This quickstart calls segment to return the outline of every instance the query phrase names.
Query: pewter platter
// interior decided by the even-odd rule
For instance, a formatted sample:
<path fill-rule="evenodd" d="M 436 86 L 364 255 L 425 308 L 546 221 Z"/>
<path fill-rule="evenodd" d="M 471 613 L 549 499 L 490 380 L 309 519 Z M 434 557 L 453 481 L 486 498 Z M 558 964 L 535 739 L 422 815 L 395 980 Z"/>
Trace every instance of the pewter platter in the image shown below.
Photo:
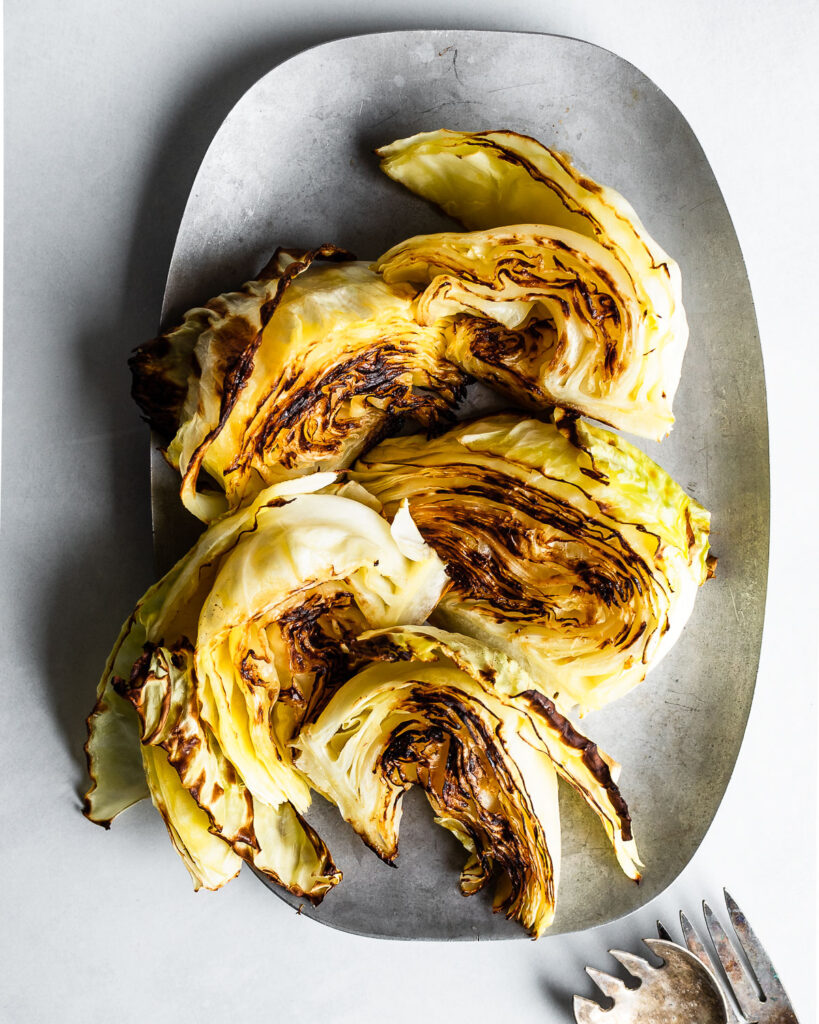
<path fill-rule="evenodd" d="M 588 43 L 549 35 L 458 31 L 412 31 L 348 38 L 307 50 L 271 71 L 248 91 L 220 126 L 195 180 L 172 256 L 162 314 L 163 327 L 187 308 L 253 277 L 276 245 L 311 247 L 329 240 L 367 259 L 414 233 L 451 229 L 451 222 L 380 175 L 371 149 L 401 136 L 442 127 L 465 130 L 505 128 L 528 134 L 565 152 L 590 176 L 619 190 L 633 204 L 649 231 L 680 263 L 691 335 L 675 406 L 677 425 L 663 445 L 640 444 L 713 513 L 713 548 L 719 559 L 718 577 L 702 589 L 692 618 L 678 645 L 642 686 L 617 703 L 584 719 L 584 730 L 622 763 L 621 787 L 629 802 L 646 874 L 639 888 L 622 876 L 596 819 L 562 786 L 563 867 L 554 934 L 596 926 L 639 908 L 671 883 L 692 857 L 717 810 L 739 751 L 756 679 L 764 609 L 769 505 L 765 386 L 753 306 L 740 250 L 722 196 L 700 146 L 680 112 L 646 77 L 622 59 Z M 310 814 L 345 876 L 318 909 L 305 904 L 303 913 L 330 926 L 374 936 L 437 939 L 523 938 L 522 929 L 491 913 L 487 896 L 461 898 L 456 883 L 464 852 L 447 832 L 435 826 L 421 794 L 411 792 L 406 799 L 398 871 L 387 867 L 362 845 L 331 807 L 318 799 Z M 152 479 L 156 556 L 162 570 L 189 546 L 193 522 L 180 509 L 173 475 L 154 453 Z"/>

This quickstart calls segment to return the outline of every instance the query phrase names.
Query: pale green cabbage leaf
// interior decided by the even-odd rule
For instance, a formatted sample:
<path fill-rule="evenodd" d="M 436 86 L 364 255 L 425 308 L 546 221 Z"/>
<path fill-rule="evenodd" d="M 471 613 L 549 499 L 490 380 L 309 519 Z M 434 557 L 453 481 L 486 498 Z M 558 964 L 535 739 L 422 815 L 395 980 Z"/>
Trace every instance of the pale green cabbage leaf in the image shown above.
<path fill-rule="evenodd" d="M 692 611 L 698 589 L 714 568 L 709 551 L 709 514 L 644 453 L 610 431 L 558 414 L 552 424 L 510 413 L 461 424 L 433 440 L 415 436 L 385 440 L 357 463 L 351 475 L 381 500 L 388 514 L 406 500 L 420 532 L 446 563 L 453 582 L 432 617 L 437 625 L 476 637 L 490 647 L 499 648 L 525 666 L 542 692 L 585 711 L 597 709 L 637 685 L 675 643 Z"/>

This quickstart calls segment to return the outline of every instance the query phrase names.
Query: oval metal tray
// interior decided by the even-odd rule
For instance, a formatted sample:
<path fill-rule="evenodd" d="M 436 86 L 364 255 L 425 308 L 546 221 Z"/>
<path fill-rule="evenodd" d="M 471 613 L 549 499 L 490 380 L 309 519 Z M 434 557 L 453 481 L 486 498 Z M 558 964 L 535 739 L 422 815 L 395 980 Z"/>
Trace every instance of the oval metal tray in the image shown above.
<path fill-rule="evenodd" d="M 570 153 L 582 170 L 626 195 L 653 236 L 680 262 L 691 335 L 675 406 L 677 425 L 663 445 L 640 444 L 713 513 L 713 549 L 719 557 L 718 576 L 702 589 L 692 619 L 675 649 L 644 683 L 623 700 L 584 719 L 584 729 L 623 765 L 621 787 L 630 805 L 646 871 L 639 888 L 620 874 L 597 820 L 562 786 L 563 869 L 554 934 L 599 925 L 638 908 L 664 889 L 691 859 L 718 807 L 737 757 L 755 685 L 765 600 L 769 503 L 766 406 L 762 361 L 750 291 L 739 246 L 713 173 L 695 137 L 679 111 L 645 76 L 619 57 L 588 43 L 550 35 L 461 31 L 411 31 L 356 37 L 320 45 L 274 69 L 246 92 L 217 132 L 194 182 L 172 258 L 162 312 L 163 327 L 189 307 L 254 276 L 276 245 L 309 247 L 329 240 L 370 258 L 411 234 L 452 228 L 451 222 L 383 177 L 371 152 L 375 146 L 423 130 L 508 128 Z M 329 805 L 318 799 L 310 815 L 344 872 L 344 880 L 317 909 L 305 904 L 302 912 L 319 922 L 358 933 L 394 938 L 477 939 L 524 937 L 523 929 L 490 912 L 487 896 L 462 899 L 456 883 L 464 852 L 447 832 L 435 826 L 421 794 L 409 793 L 406 800 L 397 872 L 378 861 Z M 162 570 L 190 545 L 193 521 L 179 507 L 176 478 L 154 452 L 152 480 L 156 556 Z"/>

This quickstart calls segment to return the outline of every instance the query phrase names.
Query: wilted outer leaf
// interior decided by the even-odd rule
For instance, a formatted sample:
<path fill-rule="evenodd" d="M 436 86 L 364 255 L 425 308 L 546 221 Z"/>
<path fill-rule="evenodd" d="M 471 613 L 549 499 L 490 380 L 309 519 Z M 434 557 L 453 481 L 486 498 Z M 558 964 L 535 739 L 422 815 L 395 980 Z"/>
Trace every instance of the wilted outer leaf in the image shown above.
<path fill-rule="evenodd" d="M 583 711 L 599 707 L 632 688 L 673 645 L 690 615 L 698 587 L 708 575 L 708 513 L 643 453 L 611 432 L 557 414 L 555 424 L 504 414 L 460 425 L 432 441 L 416 436 L 386 440 L 357 462 L 353 476 L 379 497 L 388 513 L 401 501 L 409 500 L 413 520 L 446 563 L 453 582 L 432 620 L 501 649 L 525 666 L 543 694 L 561 697 Z"/>
<path fill-rule="evenodd" d="M 380 856 L 391 863 L 397 854 L 402 794 L 415 782 L 424 788 L 439 823 L 453 832 L 471 854 L 462 875 L 461 888 L 467 895 L 484 886 L 496 867 L 503 873 L 494 904 L 538 936 L 553 918 L 559 870 L 560 843 L 555 770 L 572 783 L 602 820 L 623 868 L 632 878 L 640 878 L 627 808 L 612 778 L 613 763 L 576 731 L 552 702 L 535 692 L 525 672 L 500 653 L 489 653 L 477 642 L 426 627 L 367 633 L 354 648 L 362 662 L 373 662 L 341 687 L 315 722 L 305 727 L 296 742 L 299 764 L 319 791 L 335 802 L 346 819 Z"/>
<path fill-rule="evenodd" d="M 192 872 L 203 867 L 194 856 L 208 829 L 221 835 L 241 855 L 299 892 L 305 873 L 313 880 L 312 896 L 320 895 L 334 871 L 322 844 L 297 816 L 310 803 L 308 784 L 292 763 L 289 742 L 311 703 L 332 687 L 345 662 L 340 640 L 373 626 L 425 619 L 447 581 L 442 564 L 414 530 L 406 508 L 396 515 L 393 529 L 371 506 L 375 500 L 356 484 L 336 485 L 332 474 L 320 474 L 267 487 L 251 505 L 212 523 L 188 555 L 144 597 L 123 630 L 101 681 L 96 708 L 89 719 L 88 759 L 92 785 L 86 798 L 86 815 L 106 826 L 114 815 L 147 792 L 136 753 L 141 749 L 153 796 Z M 249 838 L 236 810 L 252 798 L 255 841 Z M 186 760 L 194 737 L 207 767 L 206 778 Z M 277 836 L 293 835 L 298 841 L 287 853 Z M 214 872 L 205 866 L 199 882 L 210 885 Z M 185 668 L 171 674 L 172 657 L 184 660 Z M 165 753 L 176 772 L 176 784 L 165 769 Z M 178 812 L 187 824 L 184 830 L 172 817 Z M 179 721 L 167 716 L 174 700 Z M 189 795 L 205 817 L 191 811 Z M 163 751 L 152 750 L 154 735 Z M 234 770 L 237 783 L 227 786 Z"/>
<path fill-rule="evenodd" d="M 237 875 L 241 867 L 241 860 L 228 844 L 208 830 L 209 818 L 190 793 L 182 784 L 176 771 L 170 764 L 164 751 L 150 746 L 142 746 L 141 751 L 145 775 L 152 801 L 164 820 L 172 841 L 193 880 L 195 889 L 217 889 Z"/>
<path fill-rule="evenodd" d="M 331 245 L 323 245 L 313 250 L 277 249 L 269 262 L 254 280 L 243 285 L 240 291 L 220 295 L 186 313 L 181 323 L 137 348 L 129 361 L 132 374 L 132 395 L 154 430 L 166 437 L 172 437 L 178 429 L 189 388 L 198 391 L 199 386 L 194 379 L 201 370 L 193 349 L 199 344 L 210 352 L 210 369 L 220 380 L 205 385 L 203 398 L 214 424 L 218 423 L 224 389 L 228 392 L 224 400 L 225 407 L 230 404 L 233 385 L 241 386 L 244 353 L 258 344 L 260 328 L 273 312 L 292 279 L 317 260 L 353 260 L 352 254 Z"/>
<path fill-rule="evenodd" d="M 201 868 L 208 863 L 207 852 L 213 849 L 217 864 L 224 859 L 226 878 L 214 877 L 218 884 L 237 873 L 240 862 L 224 853 L 225 844 L 260 871 L 297 894 L 318 902 L 341 877 L 321 839 L 287 801 L 274 808 L 255 800 L 223 752 L 211 728 L 202 721 L 198 699 L 192 649 L 183 641 L 174 650 L 149 645 L 135 666 L 130 681 L 118 680 L 116 690 L 135 707 L 140 719 L 143 756 L 150 764 L 148 779 L 158 770 L 167 780 L 166 789 L 176 794 L 177 803 L 188 807 L 182 819 L 190 824 L 185 836 L 179 824 L 179 805 L 173 813 L 152 787 L 152 795 L 186 864 L 193 861 L 193 878 L 213 889 L 213 869 L 209 877 Z"/>
<path fill-rule="evenodd" d="M 474 375 L 506 391 L 526 406 L 558 404 L 643 436 L 661 439 L 673 424 L 672 406 L 688 336 L 677 264 L 650 238 L 630 204 L 619 194 L 584 177 L 565 156 L 513 132 L 470 133 L 435 131 L 396 141 L 378 151 L 384 171 L 477 233 L 421 236 L 396 245 L 375 265 L 388 282 L 408 281 L 427 286 L 417 305 L 420 322 L 434 325 L 442 317 L 457 317 L 450 325 L 447 356 Z"/>
<path fill-rule="evenodd" d="M 342 251 L 329 248 L 304 254 L 280 252 L 266 277 L 245 285 L 241 292 L 223 295 L 211 302 L 207 311 L 191 310 L 182 327 L 146 347 L 134 360 L 135 390 L 158 424 L 165 425 L 149 404 L 153 395 L 159 405 L 168 389 L 178 398 L 170 355 L 154 358 L 170 341 L 189 351 L 191 336 L 199 331 L 189 356 L 191 376 L 184 403 L 177 410 L 178 428 L 167 455 L 183 476 L 181 496 L 188 509 L 205 521 L 275 481 L 314 471 L 346 467 L 382 433 L 408 415 L 428 426 L 450 416 L 465 384 L 465 375 L 443 357 L 444 339 L 440 328 L 420 326 L 411 313 L 415 290 L 406 285 L 389 286 L 364 264 L 310 265 L 317 254 L 338 258 Z M 201 490 L 200 474 L 203 470 L 218 484 L 219 492 Z"/>

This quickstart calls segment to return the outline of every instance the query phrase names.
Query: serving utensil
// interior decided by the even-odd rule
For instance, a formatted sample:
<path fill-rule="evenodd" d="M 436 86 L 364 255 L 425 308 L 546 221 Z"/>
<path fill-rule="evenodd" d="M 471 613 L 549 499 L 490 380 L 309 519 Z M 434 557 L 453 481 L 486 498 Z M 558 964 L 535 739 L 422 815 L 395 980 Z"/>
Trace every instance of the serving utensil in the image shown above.
<path fill-rule="evenodd" d="M 684 940 L 691 953 L 720 980 L 729 997 L 729 1024 L 745 1020 L 762 1024 L 798 1024 L 797 1018 L 775 968 L 744 914 L 729 893 L 724 889 L 724 896 L 728 914 L 739 944 L 753 973 L 749 972 L 719 920 L 707 903 L 703 902 L 704 920 L 721 969 L 714 962 L 685 914 L 680 911 L 680 922 Z M 658 932 L 661 939 L 671 939 L 666 929 L 658 921 Z M 742 1016 L 735 1014 L 731 999 L 735 1002 Z"/>
<path fill-rule="evenodd" d="M 657 968 L 640 956 L 621 950 L 609 951 L 640 984 L 635 988 L 630 988 L 621 980 L 591 967 L 585 969 L 604 994 L 615 1002 L 608 1011 L 591 999 L 575 995 L 573 1004 L 575 1018 L 578 1024 L 706 1024 L 733 1024 L 725 998 L 713 974 L 688 950 L 670 941 L 661 939 L 643 939 L 644 944 L 664 962 Z"/>
<path fill-rule="evenodd" d="M 681 929 L 687 949 L 673 942 L 667 929 L 658 921 L 659 939 L 643 939 L 644 944 L 664 962 L 658 968 L 636 955 L 618 950 L 609 951 L 640 984 L 632 989 L 619 979 L 588 966 L 586 971 L 605 995 L 615 1001 L 611 1009 L 605 1010 L 593 1000 L 575 995 L 574 1014 L 578 1024 L 713 1024 L 798 1024 L 798 1020 L 774 967 L 743 913 L 728 892 L 724 891 L 727 910 L 738 941 L 750 966 L 748 970 L 718 919 L 707 903 L 703 902 L 704 919 L 717 958 L 712 957 L 684 913 L 680 912 Z"/>

